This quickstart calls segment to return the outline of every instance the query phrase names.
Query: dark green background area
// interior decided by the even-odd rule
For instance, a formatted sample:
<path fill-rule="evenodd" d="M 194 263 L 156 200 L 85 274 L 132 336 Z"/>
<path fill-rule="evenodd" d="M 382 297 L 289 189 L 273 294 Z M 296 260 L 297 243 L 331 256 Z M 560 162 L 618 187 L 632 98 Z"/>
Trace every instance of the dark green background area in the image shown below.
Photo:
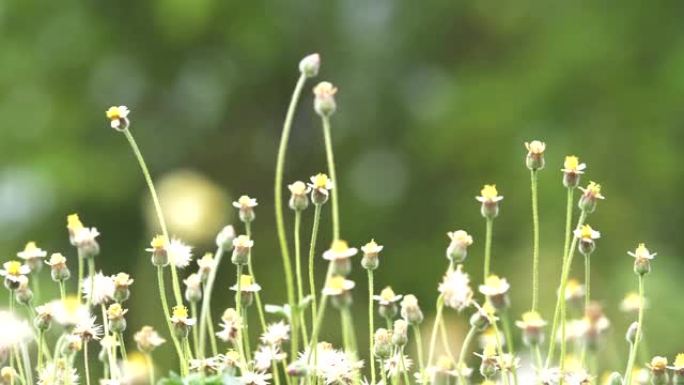
<path fill-rule="evenodd" d="M 157 179 L 188 169 L 219 187 L 220 204 L 209 209 L 238 222 L 229 202 L 244 192 L 259 199 L 255 229 L 255 269 L 268 303 L 283 303 L 284 288 L 274 226 L 272 188 L 277 142 L 300 58 L 315 50 L 324 58 L 319 79 L 337 84 L 339 110 L 332 120 L 338 166 L 343 237 L 358 246 L 373 238 L 385 246 L 376 280 L 379 288 L 390 283 L 398 293 L 416 293 L 428 314 L 432 312 L 437 284 L 446 267 L 447 231 L 464 228 L 476 238 L 465 267 L 480 284 L 484 226 L 475 197 L 484 183 L 496 183 L 504 199 L 494 233 L 493 271 L 510 279 L 515 317 L 529 307 L 531 286 L 531 214 L 528 170 L 524 166 L 524 142 L 536 138 L 547 142 L 547 168 L 540 173 L 542 300 L 549 318 L 559 275 L 565 200 L 560 171 L 564 155 L 577 154 L 588 166 L 586 179 L 601 182 L 606 199 L 588 221 L 603 234 L 593 258 L 593 296 L 603 303 L 614 327 L 607 349 L 626 350 L 622 335 L 631 320 L 617 310 L 620 299 L 637 285 L 628 251 L 643 241 L 658 254 L 646 284 L 651 305 L 646 314 L 646 333 L 652 352 L 670 355 L 683 348 L 678 328 L 684 314 L 676 295 L 682 290 L 682 192 L 681 147 L 684 143 L 684 4 L 678 1 L 609 3 L 417 1 L 228 1 L 214 0 L 84 1 L 68 0 L 56 2 L 7 0 L 0 3 L 0 244 L 5 261 L 33 239 L 46 249 L 75 258 L 66 236 L 65 216 L 73 211 L 102 232 L 99 265 L 106 273 L 129 271 L 136 280 L 128 318 L 131 332 L 150 322 L 164 332 L 153 273 L 145 247 L 154 231 L 145 217 L 147 190 L 125 138 L 109 128 L 103 113 L 109 105 L 127 104 L 131 109 L 132 129 Z M 284 180 L 304 179 L 325 168 L 320 122 L 311 109 L 313 81 L 308 83 L 295 120 Z M 234 267 L 226 263 L 217 282 L 216 315 L 230 304 Z M 365 341 L 365 274 L 356 268 L 359 337 Z M 195 252 L 214 251 L 211 239 L 220 226 L 199 228 Z M 329 215 L 326 211 L 319 250 L 329 243 Z M 303 244 L 307 244 L 312 211 L 305 213 Z M 45 274 L 42 294 L 58 293 Z M 193 180 L 181 180 L 184 194 L 193 194 Z M 453 317 L 454 327 L 464 327 L 465 317 Z M 170 344 L 160 354 L 172 357 Z M 582 276 L 579 262 L 572 275 Z M 334 329 L 325 336 L 337 341 Z M 320 280 L 325 267 L 319 257 Z"/>

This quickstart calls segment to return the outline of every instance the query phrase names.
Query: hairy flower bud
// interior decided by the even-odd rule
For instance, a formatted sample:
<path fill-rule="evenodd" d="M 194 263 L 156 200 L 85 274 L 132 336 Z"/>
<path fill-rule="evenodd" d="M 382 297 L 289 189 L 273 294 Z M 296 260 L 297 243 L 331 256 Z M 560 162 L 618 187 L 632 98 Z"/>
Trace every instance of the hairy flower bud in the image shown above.
<path fill-rule="evenodd" d="M 395 321 L 393 325 L 392 342 L 394 345 L 400 347 L 405 345 L 408 341 L 408 324 L 404 319 L 400 319 Z"/>
<path fill-rule="evenodd" d="M 305 56 L 299 63 L 299 70 L 305 77 L 309 78 L 316 77 L 319 71 L 321 59 L 319 53 L 315 53 Z"/>
<path fill-rule="evenodd" d="M 544 156 L 545 147 L 545 143 L 537 140 L 535 140 L 529 143 L 526 142 L 525 145 L 528 151 L 526 158 L 526 164 L 527 168 L 533 171 L 539 170 L 544 168 L 545 163 Z"/>
<path fill-rule="evenodd" d="M 315 86 L 313 91 L 315 96 L 314 101 L 314 109 L 320 116 L 327 117 L 331 116 L 336 111 L 336 107 L 335 95 L 338 89 L 329 82 L 324 81 Z"/>
<path fill-rule="evenodd" d="M 380 328 L 376 330 L 376 331 L 373 337 L 374 339 L 374 355 L 379 358 L 384 359 L 388 358 L 391 354 L 393 349 L 392 342 L 392 337 L 387 329 Z"/>
<path fill-rule="evenodd" d="M 236 233 L 234 227 L 231 225 L 227 225 L 219 232 L 216 238 L 216 243 L 217 247 L 221 247 L 225 251 L 229 251 L 233 249 L 233 241 L 236 237 Z"/>
<path fill-rule="evenodd" d="M 424 316 L 422 311 L 419 306 L 417 298 L 413 294 L 409 294 L 403 297 L 401 304 L 401 314 L 402 318 L 412 325 L 417 325 L 423 322 Z"/>
<path fill-rule="evenodd" d="M 631 323 L 625 335 L 626 340 L 631 344 L 633 344 L 636 342 L 638 330 L 639 328 L 639 323 L 635 321 L 636 322 Z"/>

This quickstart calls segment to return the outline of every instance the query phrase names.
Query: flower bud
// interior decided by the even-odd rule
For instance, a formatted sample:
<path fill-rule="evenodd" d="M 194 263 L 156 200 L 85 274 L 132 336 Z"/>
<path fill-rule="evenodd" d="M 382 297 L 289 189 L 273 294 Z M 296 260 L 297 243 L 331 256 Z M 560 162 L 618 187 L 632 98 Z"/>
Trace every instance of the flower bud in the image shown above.
<path fill-rule="evenodd" d="M 497 217 L 499 212 L 499 206 L 498 202 L 502 200 L 503 196 L 498 195 L 498 192 L 495 185 L 485 185 L 481 191 L 481 195 L 475 198 L 481 202 L 481 213 L 484 218 L 489 219 L 493 219 Z"/>
<path fill-rule="evenodd" d="M 317 113 L 318 114 L 323 117 L 329 117 L 335 112 L 336 106 L 335 95 L 338 89 L 329 82 L 324 81 L 319 83 L 315 87 L 313 91 L 315 96 L 314 103 L 314 108 Z"/>
<path fill-rule="evenodd" d="M 493 344 L 489 344 L 484 347 L 482 354 L 478 354 L 481 358 L 480 372 L 483 377 L 488 379 L 494 376 L 498 372 L 499 368 L 497 364 L 497 360 L 496 349 Z"/>
<path fill-rule="evenodd" d="M 217 247 L 221 247 L 225 251 L 229 251 L 233 249 L 233 240 L 235 239 L 236 235 L 233 225 L 227 225 L 219 232 L 216 238 L 216 243 Z"/>
<path fill-rule="evenodd" d="M 116 302 L 122 303 L 126 301 L 130 298 L 130 285 L 134 282 L 127 273 L 120 272 L 113 277 L 114 285 L 115 287 L 113 297 Z"/>
<path fill-rule="evenodd" d="M 628 342 L 633 345 L 636 341 L 639 327 L 639 323 L 635 321 L 629 327 L 626 333 L 625 337 L 627 341 Z"/>
<path fill-rule="evenodd" d="M 126 328 L 127 324 L 124 316 L 127 312 L 127 309 L 123 309 L 119 303 L 114 303 L 109 306 L 107 310 L 107 317 L 109 321 L 109 325 L 111 330 L 116 333 L 122 333 Z"/>
<path fill-rule="evenodd" d="M 516 321 L 516 326 L 523 330 L 523 340 L 526 346 L 537 346 L 543 343 L 544 339 L 544 334 L 543 330 L 547 323 L 541 318 L 540 314 L 535 311 L 531 311 L 523 314 L 522 321 Z"/>
<path fill-rule="evenodd" d="M 386 328 L 378 328 L 373 336 L 374 340 L 374 355 L 379 358 L 384 359 L 389 358 L 392 353 L 393 348 L 392 343 L 392 337 Z"/>
<path fill-rule="evenodd" d="M 51 270 L 51 277 L 53 281 L 58 282 L 62 282 L 68 280 L 70 277 L 70 271 L 66 264 L 66 258 L 62 254 L 58 253 L 53 253 L 50 258 L 46 263 L 50 266 Z"/>
<path fill-rule="evenodd" d="M 145 250 L 152 252 L 151 261 L 154 266 L 161 267 L 167 266 L 169 263 L 167 247 L 168 245 L 168 240 L 166 236 L 160 235 L 156 235 L 152 240 L 150 244 L 151 247 Z"/>
<path fill-rule="evenodd" d="M 185 297 L 188 302 L 195 303 L 199 302 L 202 298 L 201 278 L 198 273 L 193 273 L 184 280 L 186 287 L 185 293 Z"/>
<path fill-rule="evenodd" d="M 574 156 L 566 156 L 564 162 L 564 166 L 561 170 L 563 173 L 563 184 L 566 188 L 573 189 L 579 185 L 580 179 L 581 174 L 583 174 L 586 167 L 585 163 L 580 163 L 578 157 Z"/>
<path fill-rule="evenodd" d="M 464 262 L 467 256 L 467 248 L 473 243 L 473 239 L 466 231 L 462 230 L 452 232 L 448 232 L 447 234 L 451 241 L 446 251 L 446 258 L 456 264 Z"/>
<path fill-rule="evenodd" d="M 545 147 L 545 143 L 537 140 L 535 140 L 529 143 L 526 142 L 525 145 L 528 151 L 526 158 L 526 164 L 527 168 L 533 171 L 539 170 L 544 168 L 545 163 L 544 156 Z"/>
<path fill-rule="evenodd" d="M 328 178 L 327 174 L 320 173 L 310 178 L 310 182 L 308 185 L 311 190 L 311 200 L 315 205 L 319 206 L 324 204 L 328 201 L 331 189 L 334 188 L 332 180 Z"/>
<path fill-rule="evenodd" d="M 289 206 L 292 210 L 297 211 L 302 211 L 306 209 L 309 205 L 309 200 L 308 195 L 311 190 L 305 183 L 300 181 L 297 181 L 292 184 L 288 185 L 291 195 L 289 202 Z"/>
<path fill-rule="evenodd" d="M 18 283 L 19 281 L 19 286 L 15 290 L 15 298 L 17 302 L 23 305 L 29 305 L 33 297 L 33 293 L 29 287 L 29 279 L 25 276 L 19 276 Z"/>
<path fill-rule="evenodd" d="M 320 66 L 320 56 L 317 52 L 306 56 L 299 62 L 299 70 L 301 74 L 308 78 L 316 77 L 318 74 Z"/>
<path fill-rule="evenodd" d="M 383 247 L 382 245 L 378 245 L 373 239 L 365 245 L 360 248 L 364 252 L 361 262 L 362 267 L 367 270 L 375 270 L 379 265 L 379 254 Z"/>
<path fill-rule="evenodd" d="M 233 206 L 239 209 L 239 216 L 240 220 L 244 223 L 251 223 L 255 218 L 254 206 L 255 207 L 258 205 L 257 200 L 246 195 L 242 195 L 237 201 L 233 202 Z"/>
<path fill-rule="evenodd" d="M 601 186 L 592 181 L 586 188 L 579 187 L 583 194 L 579 199 L 578 207 L 583 211 L 589 214 L 594 212 L 596 208 L 597 202 L 600 199 L 605 199 L 601 192 Z"/>
<path fill-rule="evenodd" d="M 423 322 L 424 316 L 422 311 L 419 306 L 417 298 L 413 294 L 409 294 L 403 297 L 401 304 L 401 315 L 403 319 L 407 322 L 412 325 L 417 325 Z"/>
<path fill-rule="evenodd" d="M 491 317 L 488 313 L 486 309 L 478 307 L 476 312 L 471 316 L 469 322 L 471 326 L 481 331 L 485 329 L 490 326 L 491 322 Z"/>
<path fill-rule="evenodd" d="M 646 245 L 642 243 L 637 247 L 634 252 L 628 252 L 628 254 L 635 258 L 634 265 L 634 271 L 636 275 L 643 276 L 651 271 L 651 265 L 650 261 L 656 256 L 656 253 L 652 253 L 644 246 Z"/>
<path fill-rule="evenodd" d="M 244 265 L 248 264 L 249 260 L 250 253 L 254 243 L 247 235 L 241 235 L 233 240 L 233 251 L 231 259 L 232 263 L 238 265 Z"/>
<path fill-rule="evenodd" d="M 396 346 L 401 347 L 405 345 L 408 341 L 408 324 L 404 319 L 399 319 L 394 322 L 393 328 L 392 339 L 392 343 Z"/>

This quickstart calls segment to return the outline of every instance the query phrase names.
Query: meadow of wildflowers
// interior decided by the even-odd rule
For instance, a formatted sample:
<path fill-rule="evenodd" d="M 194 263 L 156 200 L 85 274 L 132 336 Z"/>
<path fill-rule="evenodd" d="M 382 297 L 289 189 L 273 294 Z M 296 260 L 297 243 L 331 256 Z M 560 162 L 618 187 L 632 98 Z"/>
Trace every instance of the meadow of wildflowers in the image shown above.
<path fill-rule="evenodd" d="M 433 285 L 435 297 L 419 299 L 411 293 L 396 294 L 391 286 L 375 285 L 374 271 L 393 265 L 391 259 L 383 260 L 383 245 L 369 234 L 367 243 L 356 248 L 346 241 L 340 219 L 338 180 L 334 155 L 332 119 L 336 111 L 336 86 L 324 80 L 313 87 L 315 113 L 320 117 L 326 162 L 301 181 L 283 181 L 289 140 L 301 93 L 319 72 L 320 56 L 313 53 L 299 62 L 299 75 L 284 121 L 276 159 L 274 188 L 276 225 L 287 304 L 272 305 L 262 288 L 252 262 L 252 249 L 262 241 L 252 237 L 252 223 L 257 219 L 258 199 L 244 195 L 232 203 L 239 212 L 240 222 L 217 230 L 215 249 L 200 256 L 168 229 L 152 176 L 134 136 L 134 116 L 126 106 L 114 106 L 105 111 L 110 128 L 127 142 L 139 164 L 157 215 L 158 232 L 146 250 L 150 258 L 149 275 L 135 278 L 126 273 L 98 269 L 99 232 L 76 214 L 66 215 L 66 235 L 74 249 L 50 253 L 31 241 L 1 268 L 10 309 L 0 312 L 0 384 L 189 384 L 298 385 L 521 384 L 684 384 L 684 353 L 672 358 L 650 356 L 644 326 L 646 305 L 645 294 L 656 254 L 636 240 L 634 250 L 625 252 L 624 264 L 633 264 L 635 293 L 627 297 L 620 306 L 635 319 L 625 333 L 628 356 L 615 358 L 621 367 L 601 367 L 596 364 L 610 323 L 591 293 L 591 258 L 602 235 L 589 224 L 604 203 L 600 184 L 581 180 L 588 169 L 574 154 L 548 163 L 562 163 L 562 168 L 546 167 L 545 143 L 534 139 L 520 147 L 520 166 L 529 169 L 532 235 L 530 242 L 530 286 L 515 289 L 529 292 L 528 312 L 513 315 L 509 293 L 512 287 L 504 276 L 494 274 L 497 262 L 492 253 L 496 219 L 505 213 L 505 202 L 496 185 L 487 183 L 473 200 L 474 213 L 478 203 L 485 230 L 484 241 L 476 243 L 465 229 L 445 232 L 445 259 L 429 258 L 434 263 L 444 263 L 444 274 L 440 282 L 416 281 L 416 285 Z M 538 198 L 538 173 L 555 172 L 567 192 L 564 237 L 555 263 L 562 267 L 560 277 L 540 276 L 540 216 Z M 166 323 L 131 330 L 126 326 L 127 302 L 132 294 L 146 296 L 151 310 L 161 303 Z M 155 371 L 155 348 L 168 343 L 175 350 L 175 370 L 169 374 Z M 465 336 L 450 336 L 446 311 L 468 319 L 469 327 Z M 135 293 L 135 279 L 156 279 L 158 293 Z M 233 306 L 222 310 L 211 306 L 212 296 L 233 296 Z M 541 291 L 554 291 L 557 298 L 552 309 L 539 306 Z M 582 282 L 569 278 L 575 258 L 583 258 Z M 56 298 L 41 297 L 40 283 L 56 285 L 60 295 Z M 473 266 L 467 256 L 479 246 L 484 256 L 484 266 Z M 322 331 L 339 329 L 342 341 L 325 342 Z M 368 278 L 362 283 L 348 279 L 353 268 L 365 270 Z M 313 267 L 317 258 L 327 261 L 327 273 L 319 277 Z M 303 239 L 302 218 L 312 217 L 309 239 Z M 356 337 L 361 318 L 371 338 L 365 341 Z M 318 236 L 323 231 L 330 231 L 332 243 L 322 246 Z M 351 311 L 352 300 L 368 304 L 365 312 Z M 219 276 L 218 266 L 231 265 L 232 276 Z M 424 313 L 427 307 L 437 315 L 428 326 Z M 483 279 L 477 288 L 470 280 L 475 274 Z M 331 226 L 320 219 L 329 212 Z"/>

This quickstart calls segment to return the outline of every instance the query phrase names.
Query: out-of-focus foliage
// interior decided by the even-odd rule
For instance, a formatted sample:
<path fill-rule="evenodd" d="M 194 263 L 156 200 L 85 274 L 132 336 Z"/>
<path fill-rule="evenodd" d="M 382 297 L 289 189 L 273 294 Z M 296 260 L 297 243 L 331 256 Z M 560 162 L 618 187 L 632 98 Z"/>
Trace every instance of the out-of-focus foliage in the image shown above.
<path fill-rule="evenodd" d="M 0 1 L 0 250 L 9 258 L 30 239 L 47 249 L 75 256 L 67 241 L 64 215 L 78 211 L 85 222 L 100 228 L 103 251 L 98 263 L 107 272 L 129 271 L 136 279 L 129 316 L 131 330 L 152 322 L 161 326 L 158 299 L 139 294 L 154 292 L 153 269 L 143 248 L 156 228 L 147 215 L 147 191 L 124 137 L 110 129 L 103 116 L 108 105 L 125 104 L 131 108 L 132 128 L 160 186 L 169 186 L 162 199 L 170 215 L 188 215 L 171 221 L 171 231 L 194 243 L 198 255 L 213 249 L 212 239 L 223 223 L 237 220 L 228 200 L 244 193 L 257 197 L 255 268 L 270 303 L 285 300 L 274 226 L 272 188 L 276 147 L 284 114 L 297 74 L 297 61 L 314 50 L 324 57 L 320 78 L 334 82 L 340 89 L 333 126 L 340 181 L 343 236 L 356 246 L 374 237 L 385 246 L 376 285 L 392 284 L 398 292 L 414 291 L 425 308 L 433 307 L 437 283 L 445 267 L 446 231 L 464 228 L 474 235 L 476 242 L 465 269 L 480 280 L 484 224 L 474 197 L 483 183 L 496 183 L 505 200 L 495 225 L 493 270 L 511 280 L 515 315 L 530 306 L 531 232 L 528 171 L 524 166 L 524 141 L 537 138 L 547 141 L 547 168 L 539 175 L 542 239 L 543 305 L 552 306 L 560 263 L 564 202 L 560 170 L 563 155 L 575 154 L 588 164 L 587 178 L 602 183 L 607 198 L 589 221 L 604 234 L 593 257 L 593 296 L 602 301 L 613 321 L 615 349 L 625 349 L 621 335 L 630 321 L 616 310 L 620 298 L 637 284 L 626 251 L 642 241 L 659 253 L 648 287 L 647 335 L 654 353 L 670 355 L 679 348 L 676 336 L 684 311 L 673 296 L 682 289 L 682 173 L 680 159 L 684 142 L 684 4 L 678 1 L 605 3 L 376 0 L 296 1 L 151 0 L 147 1 Z M 287 164 L 286 181 L 305 178 L 325 168 L 320 123 L 313 112 L 310 81 L 297 114 Z M 226 292 L 233 279 L 233 267 L 225 264 L 216 290 Z M 214 301 L 217 311 L 231 303 L 227 294 Z M 364 275 L 357 271 L 359 293 L 365 289 Z M 45 279 L 43 292 L 57 292 Z M 326 227 L 321 246 L 330 241 Z"/>

